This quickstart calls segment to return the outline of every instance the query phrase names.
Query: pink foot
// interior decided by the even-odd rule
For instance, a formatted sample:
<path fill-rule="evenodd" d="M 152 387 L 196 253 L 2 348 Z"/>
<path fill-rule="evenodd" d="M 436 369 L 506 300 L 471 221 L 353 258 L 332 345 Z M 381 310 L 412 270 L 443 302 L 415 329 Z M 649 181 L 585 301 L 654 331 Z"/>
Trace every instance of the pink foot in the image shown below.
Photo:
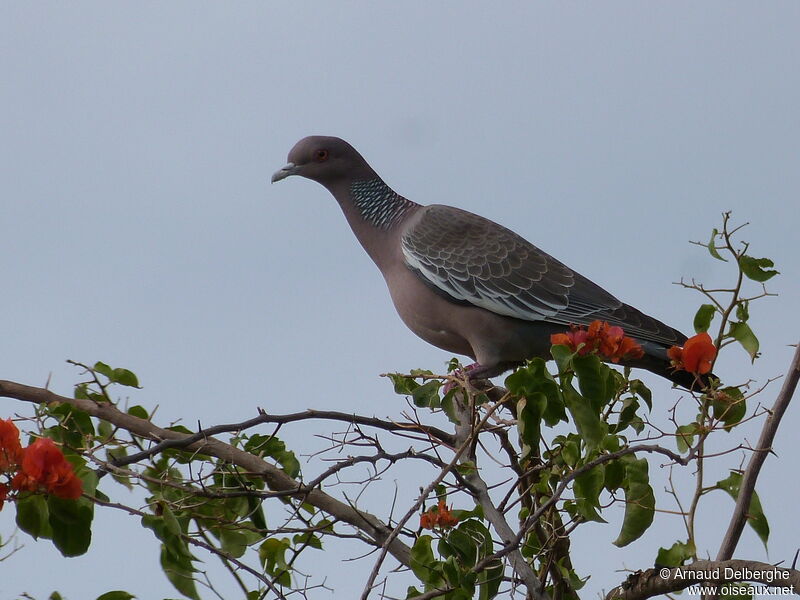
<path fill-rule="evenodd" d="M 478 362 L 467 365 L 462 368 L 464 369 L 458 369 L 452 373 L 458 377 L 462 377 L 465 375 L 469 377 L 469 373 L 482 367 Z M 448 393 L 458 385 L 452 381 L 448 381 L 443 388 L 444 394 Z"/>

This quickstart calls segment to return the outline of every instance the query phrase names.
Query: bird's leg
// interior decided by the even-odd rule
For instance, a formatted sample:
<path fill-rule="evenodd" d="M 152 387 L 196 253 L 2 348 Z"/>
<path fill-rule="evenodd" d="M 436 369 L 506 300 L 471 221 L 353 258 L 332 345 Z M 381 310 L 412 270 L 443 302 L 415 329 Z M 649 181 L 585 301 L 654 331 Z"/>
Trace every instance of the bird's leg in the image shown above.
<path fill-rule="evenodd" d="M 522 363 L 514 362 L 500 363 L 492 365 L 482 365 L 481 363 L 475 362 L 453 372 L 453 376 L 462 377 L 466 375 L 470 382 L 474 382 L 480 380 L 488 380 L 520 365 Z M 457 385 L 453 382 L 448 382 L 444 387 L 445 394 L 451 390 Z"/>
<path fill-rule="evenodd" d="M 453 376 L 461 378 L 465 376 L 470 380 L 475 379 L 473 373 L 485 368 L 483 366 L 476 362 L 459 369 L 457 369 L 453 372 Z M 456 387 L 457 387 L 457 383 L 453 381 L 449 381 L 443 388 L 444 393 L 446 394 Z"/>

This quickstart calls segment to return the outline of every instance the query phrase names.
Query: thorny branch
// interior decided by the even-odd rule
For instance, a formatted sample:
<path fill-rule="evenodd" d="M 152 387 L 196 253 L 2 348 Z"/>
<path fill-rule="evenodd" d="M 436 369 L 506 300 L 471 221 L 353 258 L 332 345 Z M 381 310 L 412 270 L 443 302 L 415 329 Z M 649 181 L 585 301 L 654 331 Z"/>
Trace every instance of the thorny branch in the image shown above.
<path fill-rule="evenodd" d="M 277 467 L 245 451 L 219 441 L 211 437 L 205 437 L 186 446 L 186 450 L 199 451 L 236 465 L 250 472 L 261 476 L 272 490 L 287 492 L 294 497 L 326 512 L 338 520 L 349 524 L 364 532 L 378 545 L 385 545 L 386 550 L 402 564 L 409 565 L 411 549 L 395 537 L 386 542 L 391 529 L 372 514 L 356 509 L 318 489 L 305 490 L 301 483 L 289 477 Z M 47 390 L 0 379 L 0 395 L 36 404 L 47 405 L 57 403 L 70 405 L 141 437 L 159 442 L 165 440 L 182 440 L 189 435 L 159 427 L 151 422 L 120 411 L 114 404 L 96 402 L 85 399 L 75 399 L 59 395 Z"/>
<path fill-rule="evenodd" d="M 747 517 L 747 513 L 761 468 L 768 455 L 772 450 L 772 446 L 778 427 L 794 393 L 800 379 L 800 343 L 798 343 L 791 365 L 771 412 L 764 423 L 759 440 L 742 477 L 739 494 L 729 526 L 719 550 L 717 557 L 718 561 L 727 560 L 732 557 L 742 533 Z"/>

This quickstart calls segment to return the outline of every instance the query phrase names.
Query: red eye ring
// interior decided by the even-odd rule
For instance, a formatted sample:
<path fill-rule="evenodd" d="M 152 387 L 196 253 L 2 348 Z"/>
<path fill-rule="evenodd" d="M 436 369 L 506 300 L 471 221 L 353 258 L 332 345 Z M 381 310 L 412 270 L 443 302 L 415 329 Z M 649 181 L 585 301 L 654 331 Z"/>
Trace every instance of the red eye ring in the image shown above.
<path fill-rule="evenodd" d="M 324 162 L 329 158 L 329 154 L 328 150 L 324 149 L 319 149 L 314 152 L 314 159 L 319 162 Z"/>

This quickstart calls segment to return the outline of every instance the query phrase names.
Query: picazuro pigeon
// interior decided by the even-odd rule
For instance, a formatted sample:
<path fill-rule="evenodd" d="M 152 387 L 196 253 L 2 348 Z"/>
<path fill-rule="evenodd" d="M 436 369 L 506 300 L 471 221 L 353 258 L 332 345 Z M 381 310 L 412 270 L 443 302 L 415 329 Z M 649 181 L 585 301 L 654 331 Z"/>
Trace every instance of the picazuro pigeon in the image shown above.
<path fill-rule="evenodd" d="M 300 140 L 288 154 L 288 163 L 271 177 L 273 183 L 296 174 L 317 182 L 328 189 L 340 205 L 356 237 L 383 274 L 398 314 L 409 328 L 422 339 L 449 352 L 471 357 L 477 363 L 469 368 L 470 379 L 493 377 L 534 357 L 549 357 L 551 334 L 569 331 L 571 326 L 587 325 L 598 319 L 620 327 L 643 347 L 644 357 L 622 363 L 646 369 L 688 388 L 694 379 L 688 372 L 672 370 L 666 352 L 672 345 L 682 345 L 688 338 L 678 331 L 628 305 L 503 226 L 459 208 L 441 205 L 418 205 L 393 191 L 350 144 L 336 137 L 311 136 Z"/>

